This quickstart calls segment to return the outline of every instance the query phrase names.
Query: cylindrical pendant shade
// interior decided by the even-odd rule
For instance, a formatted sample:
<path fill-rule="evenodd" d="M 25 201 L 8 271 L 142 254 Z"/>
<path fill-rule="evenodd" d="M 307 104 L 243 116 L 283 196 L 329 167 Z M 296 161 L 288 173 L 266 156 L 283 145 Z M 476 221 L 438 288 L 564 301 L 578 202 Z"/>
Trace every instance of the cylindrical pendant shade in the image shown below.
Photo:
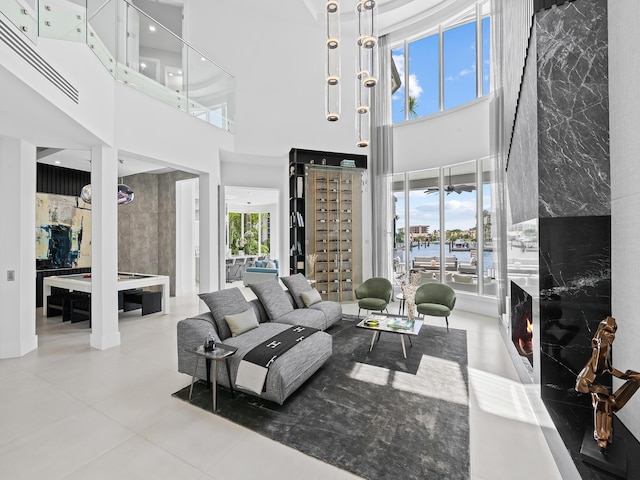
<path fill-rule="evenodd" d="M 338 121 L 340 114 L 340 97 L 341 93 L 340 74 L 340 34 L 339 11 L 339 5 L 337 0 L 328 0 L 326 4 L 326 21 L 327 33 L 326 48 L 325 71 L 326 88 L 325 99 L 325 113 L 328 121 Z"/>
<path fill-rule="evenodd" d="M 376 52 L 377 42 L 376 5 L 375 0 L 362 0 L 357 3 L 356 10 L 358 31 L 357 32 L 357 44 L 359 52 L 358 56 L 359 58 L 358 74 L 361 78 L 365 87 L 374 87 L 377 83 L 376 73 L 377 71 L 376 66 L 377 56 Z"/>
<path fill-rule="evenodd" d="M 367 113 L 357 114 L 356 117 L 357 146 L 363 148 L 369 146 L 370 132 L 370 113 L 368 110 Z"/>
<path fill-rule="evenodd" d="M 332 85 L 327 82 L 326 89 L 326 117 L 328 121 L 335 121 L 339 120 L 340 114 L 340 83 Z"/>
<path fill-rule="evenodd" d="M 356 81 L 356 112 L 359 114 L 364 114 L 369 111 L 370 103 L 370 89 L 366 88 L 363 83 L 363 82 L 358 74 Z"/>

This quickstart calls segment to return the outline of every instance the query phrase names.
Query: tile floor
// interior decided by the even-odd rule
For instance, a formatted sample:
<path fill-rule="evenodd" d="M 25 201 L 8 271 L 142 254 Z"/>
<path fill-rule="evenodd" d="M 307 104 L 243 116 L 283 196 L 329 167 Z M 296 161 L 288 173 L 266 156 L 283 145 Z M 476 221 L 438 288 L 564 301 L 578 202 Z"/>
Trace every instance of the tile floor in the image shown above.
<path fill-rule="evenodd" d="M 139 479 L 264 479 L 347 480 L 356 477 L 171 397 L 171 393 L 189 384 L 191 378 L 177 372 L 176 325 L 178 320 L 198 312 L 200 307 L 195 296 L 171 298 L 171 315 L 155 314 L 141 317 L 139 312 L 128 312 L 120 316 L 121 346 L 103 351 L 89 348 L 89 330 L 86 323 L 62 324 L 61 317 L 37 318 L 38 349 L 21 358 L 0 360 L 0 477 L 4 479 Z M 526 395 L 499 334 L 497 320 L 457 310 L 450 319 L 451 328 L 464 328 L 468 331 L 471 444 L 471 479 L 561 479 Z M 344 304 L 344 313 L 358 313 L 356 304 Z M 433 324 L 442 324 L 440 319 L 432 319 Z M 428 451 L 429 445 L 415 445 Z"/>

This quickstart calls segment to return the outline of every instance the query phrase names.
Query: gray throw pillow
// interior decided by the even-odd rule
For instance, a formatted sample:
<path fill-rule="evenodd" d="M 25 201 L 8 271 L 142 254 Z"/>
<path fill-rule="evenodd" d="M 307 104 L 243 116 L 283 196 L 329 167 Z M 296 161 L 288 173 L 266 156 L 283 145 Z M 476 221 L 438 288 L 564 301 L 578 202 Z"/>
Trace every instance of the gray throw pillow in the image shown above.
<path fill-rule="evenodd" d="M 306 307 L 308 307 L 314 304 L 321 302 L 322 300 L 320 293 L 313 287 L 311 290 L 303 292 L 300 295 Z"/>
<path fill-rule="evenodd" d="M 254 292 L 264 307 L 270 319 L 274 320 L 294 310 L 285 292 L 280 285 L 278 279 L 274 278 L 249 285 L 251 289 Z"/>
<path fill-rule="evenodd" d="M 224 318 L 230 329 L 233 338 L 241 334 L 258 327 L 259 324 L 252 306 L 247 310 L 237 314 L 229 315 L 225 315 Z"/>
<path fill-rule="evenodd" d="M 231 315 L 244 312 L 252 307 L 238 288 L 232 288 L 198 295 L 206 304 L 212 314 L 221 340 L 223 341 L 231 336 L 231 331 L 227 323 L 224 318 L 225 315 Z"/>
<path fill-rule="evenodd" d="M 304 302 L 301 297 L 301 293 L 307 291 L 311 290 L 313 287 L 309 283 L 307 279 L 300 273 L 294 275 L 286 277 L 280 277 L 283 283 L 289 291 L 295 301 L 298 308 L 303 308 L 306 306 Z"/>

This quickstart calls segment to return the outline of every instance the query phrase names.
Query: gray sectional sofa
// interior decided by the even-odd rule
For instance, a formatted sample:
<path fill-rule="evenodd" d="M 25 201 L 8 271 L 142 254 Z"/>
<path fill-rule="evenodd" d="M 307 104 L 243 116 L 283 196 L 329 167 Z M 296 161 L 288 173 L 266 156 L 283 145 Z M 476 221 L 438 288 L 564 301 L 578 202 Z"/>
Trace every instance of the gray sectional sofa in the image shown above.
<path fill-rule="evenodd" d="M 322 366 L 332 353 L 332 337 L 323 331 L 342 318 L 342 309 L 340 303 L 325 301 L 317 301 L 316 292 L 301 274 L 281 278 L 288 290 L 283 290 L 278 280 L 273 279 L 251 285 L 252 289 L 258 298 L 248 302 L 238 287 L 200 295 L 211 311 L 177 322 L 178 371 L 193 376 L 196 359 L 193 350 L 203 344 L 209 333 L 213 333 L 215 340 L 238 348 L 237 352 L 228 359 L 233 387 L 237 388 L 235 381 L 240 363 L 244 356 L 256 346 L 293 325 L 300 325 L 323 330 L 310 336 L 283 354 L 269 367 L 264 390 L 258 396 L 280 404 Z M 225 362 L 220 362 L 218 380 L 219 384 L 230 387 Z M 246 326 L 235 324 L 235 318 L 246 316 L 251 309 L 257 322 Z M 199 362 L 196 377 L 207 380 L 205 362 Z M 310 297 L 315 298 L 308 307 L 304 302 Z"/>

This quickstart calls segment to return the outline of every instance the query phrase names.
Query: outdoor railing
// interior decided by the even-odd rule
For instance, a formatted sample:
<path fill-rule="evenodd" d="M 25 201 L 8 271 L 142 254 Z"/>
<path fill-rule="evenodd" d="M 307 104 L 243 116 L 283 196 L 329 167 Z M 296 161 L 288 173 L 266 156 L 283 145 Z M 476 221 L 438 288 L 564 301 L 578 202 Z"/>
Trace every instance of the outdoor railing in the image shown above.
<path fill-rule="evenodd" d="M 234 77 L 167 28 L 126 0 L 38 0 L 37 9 L 34 0 L 0 0 L 0 11 L 34 43 L 40 37 L 79 42 L 86 42 L 101 62 L 118 81 L 227 131 L 234 131 L 235 82 Z"/>

